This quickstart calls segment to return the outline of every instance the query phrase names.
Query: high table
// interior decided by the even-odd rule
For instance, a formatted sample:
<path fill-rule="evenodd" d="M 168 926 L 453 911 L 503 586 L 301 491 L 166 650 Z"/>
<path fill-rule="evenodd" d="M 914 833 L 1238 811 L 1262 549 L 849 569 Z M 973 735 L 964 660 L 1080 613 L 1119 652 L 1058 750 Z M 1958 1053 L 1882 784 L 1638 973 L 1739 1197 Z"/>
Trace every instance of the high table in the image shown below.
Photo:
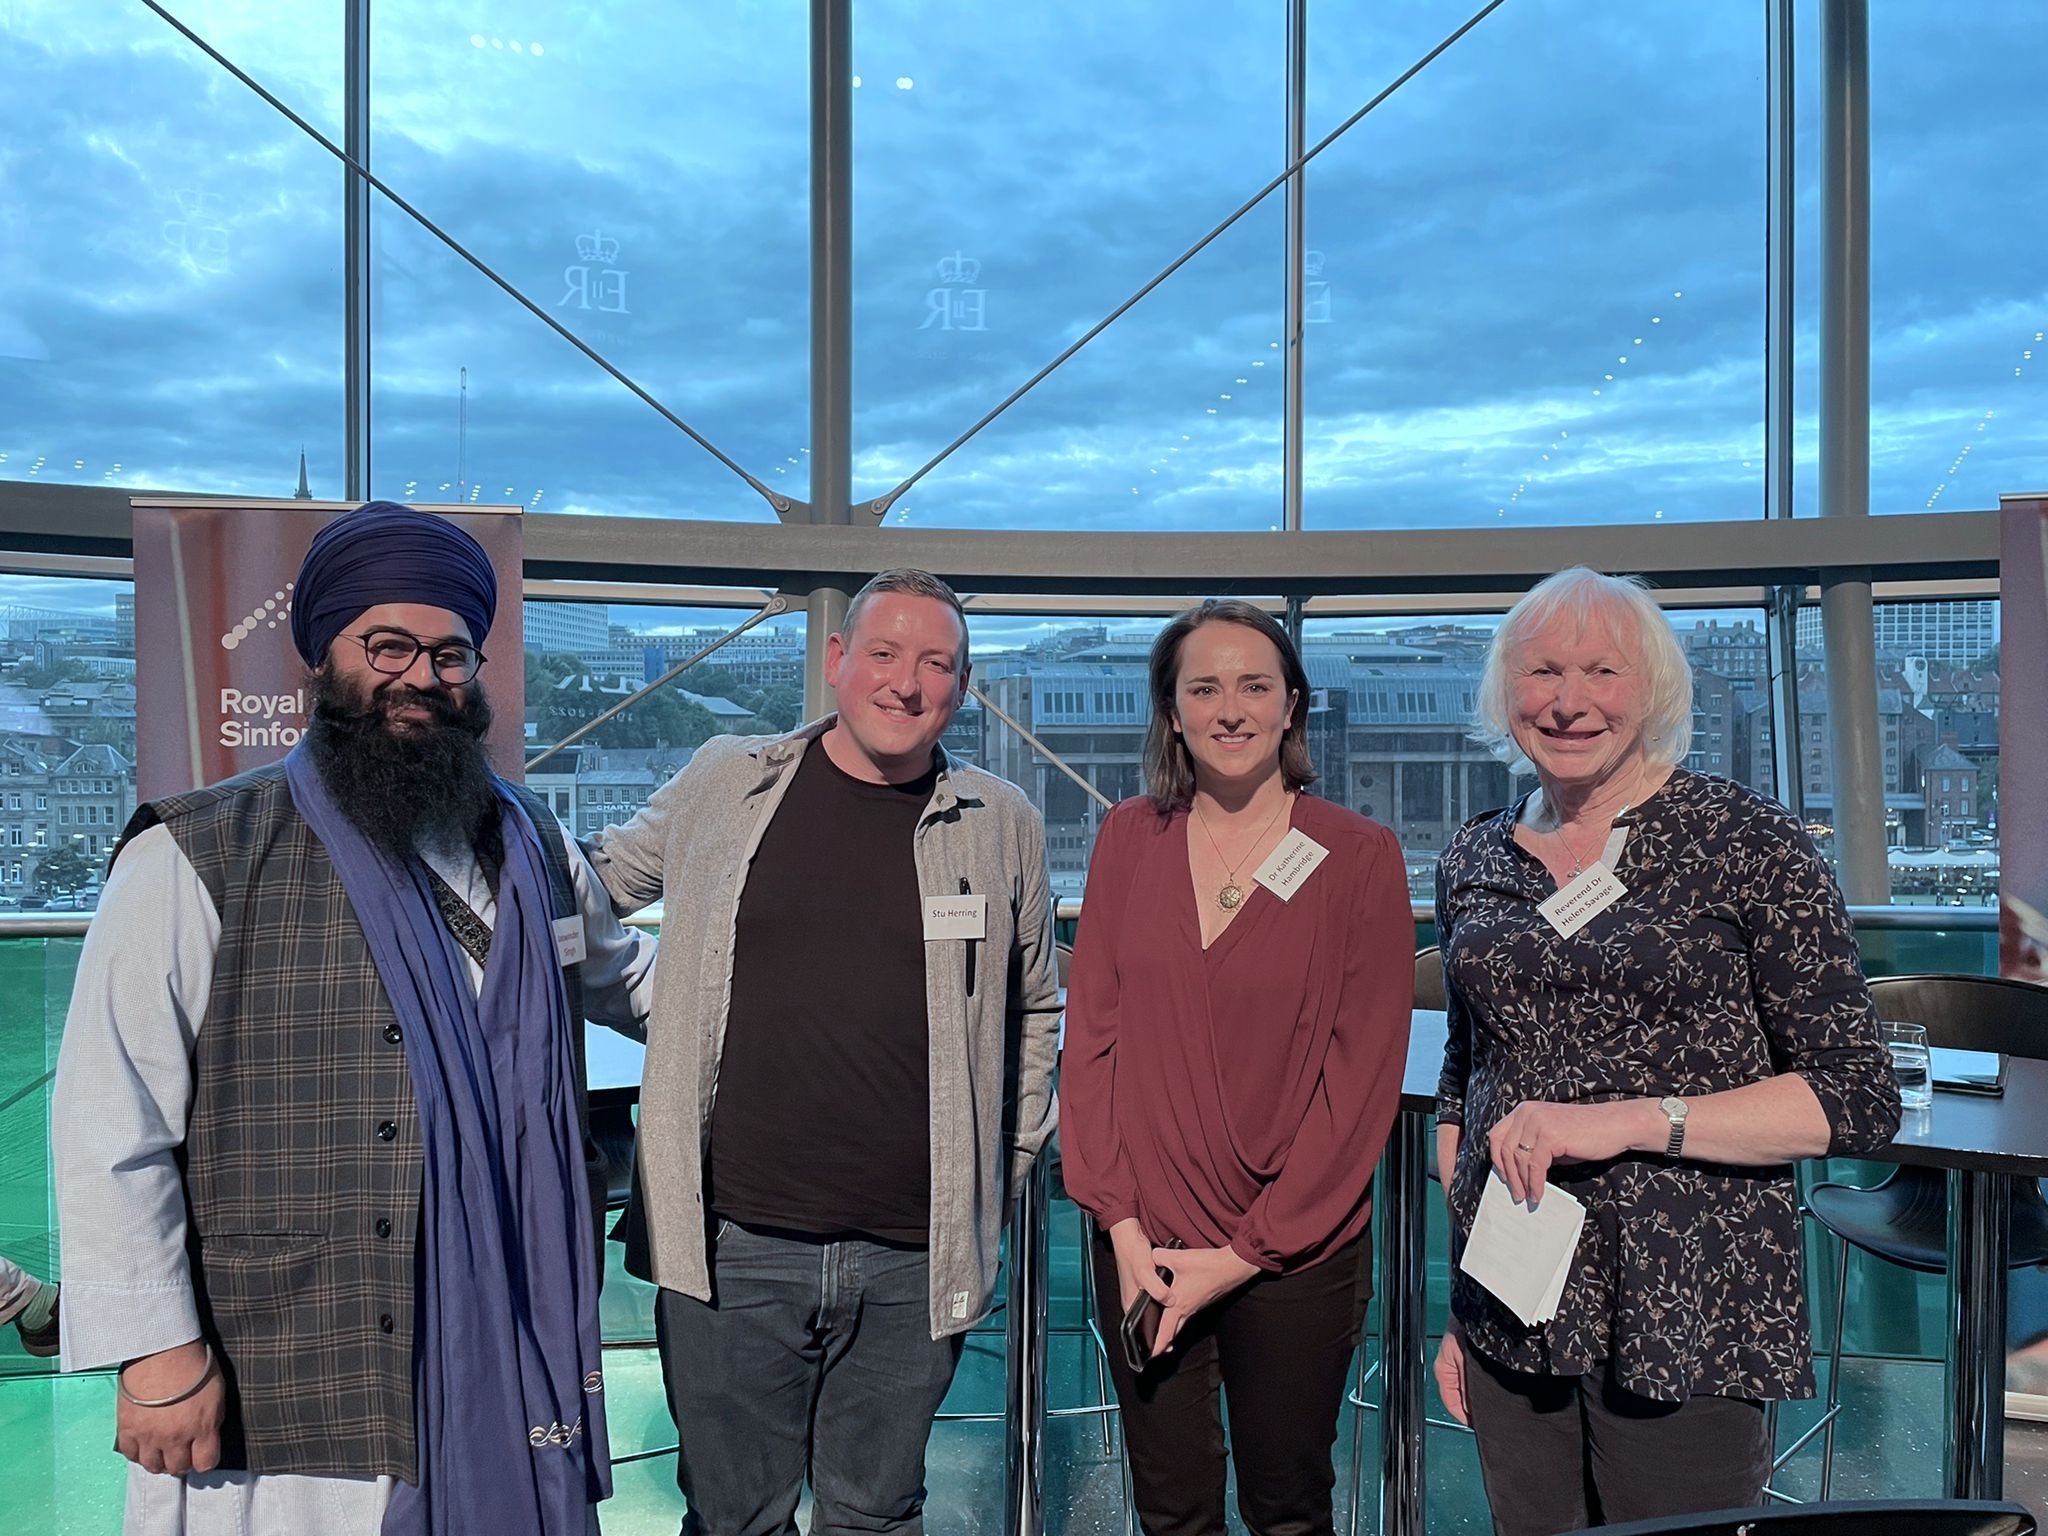
<path fill-rule="evenodd" d="M 2005 1094 L 1997 1098 L 1937 1091 L 1933 1109 L 1909 1114 L 1897 1139 L 1874 1159 L 1948 1170 L 1947 1429 L 1944 1452 L 1944 1492 L 1953 1498 L 2002 1498 L 2007 1265 L 2013 1178 L 2048 1175 L 2048 1060 L 2008 1060 Z M 1423 1437 L 1428 1365 L 1424 1307 L 1428 1135 L 1446 1032 L 1443 1012 L 1415 1011 L 1400 1111 L 1380 1167 L 1375 1219 L 1379 1241 L 1383 1404 L 1379 1427 L 1381 1536 L 1419 1536 L 1426 1530 L 1423 1512 Z"/>

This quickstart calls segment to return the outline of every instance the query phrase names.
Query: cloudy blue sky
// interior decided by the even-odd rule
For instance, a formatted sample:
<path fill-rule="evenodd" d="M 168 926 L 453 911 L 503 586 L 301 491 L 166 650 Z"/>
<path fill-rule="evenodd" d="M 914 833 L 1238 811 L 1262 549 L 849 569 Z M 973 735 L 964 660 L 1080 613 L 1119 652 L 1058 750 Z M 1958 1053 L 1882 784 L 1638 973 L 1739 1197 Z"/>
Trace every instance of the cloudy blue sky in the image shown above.
<path fill-rule="evenodd" d="M 1763 500 L 1765 12 L 1762 0 L 1512 0 L 1315 163 L 1308 192 L 1319 307 L 1307 335 L 1306 516 L 1311 527 L 1480 526 L 1760 516 Z M 303 444 L 317 495 L 342 494 L 340 170 L 326 155 L 133 0 L 0 0 L 0 476 L 255 494 L 288 493 Z M 765 481 L 804 493 L 808 436 L 806 7 L 798 0 L 620 0 L 602 6 L 379 0 L 373 51 L 374 168 L 479 256 Z M 856 494 L 885 493 L 1276 172 L 1283 162 L 1283 7 L 1276 3 L 1037 5 L 861 0 L 855 6 Z M 1873 510 L 1989 508 L 2000 492 L 2048 487 L 2048 199 L 2041 169 L 2048 12 L 2034 0 L 1873 0 Z M 891 522 L 989 527 L 1261 530 L 1280 521 L 1283 222 L 1275 197 L 906 496 Z M 767 519 L 760 498 L 381 199 L 375 223 L 375 492 L 573 512 Z M 340 132 L 341 0 L 184 0 L 177 13 L 328 133 Z M 1470 13 L 1470 0 L 1314 0 L 1309 135 L 1319 138 Z M 1803 0 L 1801 18 L 1800 511 L 1812 512 L 1817 302 L 1817 4 Z"/>

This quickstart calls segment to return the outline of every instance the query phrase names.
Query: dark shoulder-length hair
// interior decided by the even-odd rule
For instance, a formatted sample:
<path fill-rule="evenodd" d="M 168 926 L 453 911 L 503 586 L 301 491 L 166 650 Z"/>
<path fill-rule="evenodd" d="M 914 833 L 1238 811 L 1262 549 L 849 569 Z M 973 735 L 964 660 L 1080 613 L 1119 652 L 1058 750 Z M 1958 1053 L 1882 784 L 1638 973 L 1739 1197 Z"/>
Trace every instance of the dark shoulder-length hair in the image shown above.
<path fill-rule="evenodd" d="M 1174 729 L 1181 652 L 1186 639 L 1196 628 L 1212 622 L 1233 623 L 1252 629 L 1271 641 L 1279 654 L 1286 686 L 1295 701 L 1284 731 L 1279 761 L 1285 787 L 1291 791 L 1303 790 L 1317 779 L 1306 740 L 1306 718 L 1310 700 L 1309 684 L 1300 654 L 1284 627 L 1261 607 L 1240 600 L 1206 599 L 1172 619 L 1155 640 L 1149 662 L 1151 715 L 1142 752 L 1149 793 L 1161 815 L 1191 805 L 1196 785 L 1193 761 L 1182 734 Z"/>

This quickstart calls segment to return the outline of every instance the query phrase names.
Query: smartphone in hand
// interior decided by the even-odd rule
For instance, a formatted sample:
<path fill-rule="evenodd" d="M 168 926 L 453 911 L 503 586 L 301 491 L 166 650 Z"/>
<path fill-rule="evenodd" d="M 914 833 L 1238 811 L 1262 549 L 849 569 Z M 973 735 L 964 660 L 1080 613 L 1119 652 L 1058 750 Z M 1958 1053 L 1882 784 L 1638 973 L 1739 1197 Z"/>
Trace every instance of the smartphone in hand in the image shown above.
<path fill-rule="evenodd" d="M 1125 1362 L 1133 1373 L 1142 1373 L 1152 1359 L 1165 1306 L 1148 1292 L 1141 1290 L 1133 1300 L 1120 1325 L 1120 1341 Z M 1156 1267 L 1155 1272 L 1160 1280 L 1170 1286 L 1173 1282 L 1173 1272 L 1163 1267 Z M 1169 1242 L 1168 1247 L 1184 1246 L 1176 1240 Z"/>

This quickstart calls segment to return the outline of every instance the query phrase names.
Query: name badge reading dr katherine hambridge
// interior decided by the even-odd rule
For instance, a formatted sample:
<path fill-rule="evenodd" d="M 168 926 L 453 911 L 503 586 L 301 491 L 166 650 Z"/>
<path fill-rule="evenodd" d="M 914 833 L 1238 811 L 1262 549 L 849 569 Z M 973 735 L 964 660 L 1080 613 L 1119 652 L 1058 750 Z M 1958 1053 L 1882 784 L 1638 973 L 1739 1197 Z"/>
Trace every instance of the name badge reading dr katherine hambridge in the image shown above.
<path fill-rule="evenodd" d="M 1268 858 L 1254 873 L 1254 879 L 1284 901 L 1288 901 L 1328 855 L 1327 849 L 1296 828 L 1283 838 Z"/>

